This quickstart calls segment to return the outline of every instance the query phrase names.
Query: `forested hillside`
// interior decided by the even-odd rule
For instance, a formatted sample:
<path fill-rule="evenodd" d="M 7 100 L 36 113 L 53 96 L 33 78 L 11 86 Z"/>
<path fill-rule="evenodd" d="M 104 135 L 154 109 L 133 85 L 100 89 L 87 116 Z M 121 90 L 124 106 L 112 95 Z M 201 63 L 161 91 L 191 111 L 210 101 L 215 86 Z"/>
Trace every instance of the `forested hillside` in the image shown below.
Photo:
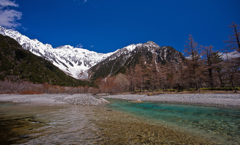
<path fill-rule="evenodd" d="M 54 85 L 67 86 L 92 86 L 92 83 L 85 81 L 83 81 L 77 80 L 67 75 L 51 63 L 40 57 L 36 56 L 30 52 L 26 50 L 25 50 L 13 39 L 9 37 L 0 35 L 0 80 L 3 81 L 23 82 L 24 81 L 35 83 L 46 83 Z"/>

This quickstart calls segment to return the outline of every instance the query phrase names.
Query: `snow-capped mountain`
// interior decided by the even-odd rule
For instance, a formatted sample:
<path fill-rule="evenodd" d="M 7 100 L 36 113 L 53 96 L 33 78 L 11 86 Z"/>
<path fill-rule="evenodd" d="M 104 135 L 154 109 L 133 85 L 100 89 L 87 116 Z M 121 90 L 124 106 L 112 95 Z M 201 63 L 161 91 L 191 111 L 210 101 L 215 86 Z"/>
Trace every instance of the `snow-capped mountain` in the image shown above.
<path fill-rule="evenodd" d="M 157 68 L 157 64 L 161 63 L 162 64 L 167 63 L 167 62 L 173 65 L 177 65 L 181 63 L 185 58 L 182 54 L 182 53 L 169 46 L 163 46 L 161 47 L 154 42 L 153 41 L 149 41 L 145 43 L 133 44 L 118 50 L 110 56 L 109 57 L 90 68 L 88 72 L 91 79 L 94 80 L 98 78 L 106 78 L 113 75 L 120 73 L 125 73 L 136 66 L 136 64 L 140 64 L 143 60 L 145 65 L 155 65 Z"/>
<path fill-rule="evenodd" d="M 0 26 L 0 34 L 5 35 L 3 36 L 8 36 L 16 40 L 24 49 L 28 50 L 34 54 L 38 56 L 42 57 L 51 62 L 67 74 L 75 78 L 80 79 L 84 79 L 88 78 L 88 74 L 87 72 L 89 68 L 100 62 L 105 59 L 109 56 L 113 54 L 114 53 L 109 53 L 105 54 L 99 53 L 85 49 L 81 48 L 74 48 L 73 46 L 67 45 L 54 48 L 49 44 L 44 44 L 39 41 L 36 39 L 31 39 L 26 36 L 23 35 L 16 31 L 10 29 L 6 29 Z"/>

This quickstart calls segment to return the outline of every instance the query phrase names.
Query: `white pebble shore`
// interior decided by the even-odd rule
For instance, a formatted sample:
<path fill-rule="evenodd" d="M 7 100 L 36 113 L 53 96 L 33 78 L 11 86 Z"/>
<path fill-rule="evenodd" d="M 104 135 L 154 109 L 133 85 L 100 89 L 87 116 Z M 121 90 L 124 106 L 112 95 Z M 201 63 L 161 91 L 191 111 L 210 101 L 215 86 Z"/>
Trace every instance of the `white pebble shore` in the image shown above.
<path fill-rule="evenodd" d="M 72 94 L 74 95 L 68 94 L 49 94 L 31 95 L 18 95 L 6 94 L 2 94 L 4 95 L 0 95 L 0 101 L 5 102 L 18 103 L 22 103 L 41 104 L 51 104 L 49 105 L 57 104 L 65 104 L 82 105 L 93 106 L 102 104 L 107 103 L 105 99 L 101 98 L 101 99 L 94 98 L 91 94 Z"/>
<path fill-rule="evenodd" d="M 144 95 L 116 95 L 104 96 L 104 98 L 122 99 L 127 100 L 138 100 L 138 99 L 142 101 L 154 101 L 161 102 L 176 103 L 195 104 L 209 105 L 220 106 L 226 106 L 230 107 L 231 106 L 236 107 L 240 107 L 240 94 L 161 94 L 159 95 L 150 96 Z"/>
<path fill-rule="evenodd" d="M 72 94 L 74 95 L 66 94 L 51 94 L 29 95 L 3 94 L 1 95 L 0 96 L 0 101 L 3 102 L 21 103 L 44 104 L 63 104 L 84 105 L 88 105 L 88 106 L 104 104 L 105 103 L 109 103 L 106 99 L 110 98 L 117 99 L 121 99 L 134 101 L 138 100 L 143 101 L 152 101 L 161 102 L 174 103 L 197 104 L 208 105 L 234 107 L 240 107 L 240 94 L 164 94 L 151 96 L 143 95 L 114 95 L 104 96 L 103 98 L 99 99 L 98 99 L 94 97 L 90 94 Z"/>

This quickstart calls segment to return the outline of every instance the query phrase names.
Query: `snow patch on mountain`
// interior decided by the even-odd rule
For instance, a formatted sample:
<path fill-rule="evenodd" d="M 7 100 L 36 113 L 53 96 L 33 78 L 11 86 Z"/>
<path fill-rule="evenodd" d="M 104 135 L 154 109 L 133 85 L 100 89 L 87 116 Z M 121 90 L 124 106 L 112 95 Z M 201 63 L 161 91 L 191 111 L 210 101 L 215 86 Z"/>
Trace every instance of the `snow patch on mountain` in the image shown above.
<path fill-rule="evenodd" d="M 84 79 L 88 78 L 88 75 L 87 70 L 91 67 L 100 62 L 108 57 L 114 53 L 109 53 L 105 54 L 99 53 L 85 49 L 81 48 L 74 48 L 73 46 L 67 45 L 54 48 L 49 44 L 44 44 L 39 41 L 36 39 L 31 39 L 24 35 L 23 35 L 16 31 L 10 29 L 6 29 L 0 26 L 0 34 L 5 35 L 3 36 L 8 36 L 16 40 L 24 49 L 28 50 L 34 54 L 38 56 L 42 57 L 51 62 L 56 66 L 67 74 L 75 78 L 80 79 Z"/>
<path fill-rule="evenodd" d="M 126 47 L 125 47 L 129 52 L 133 51 L 136 47 L 136 46 L 137 45 L 133 44 L 131 45 L 130 45 Z"/>
<path fill-rule="evenodd" d="M 219 52 L 220 57 L 225 60 L 229 59 L 236 58 L 240 57 L 240 53 L 236 51 L 232 51 L 234 52 L 227 52 L 225 53 Z"/>

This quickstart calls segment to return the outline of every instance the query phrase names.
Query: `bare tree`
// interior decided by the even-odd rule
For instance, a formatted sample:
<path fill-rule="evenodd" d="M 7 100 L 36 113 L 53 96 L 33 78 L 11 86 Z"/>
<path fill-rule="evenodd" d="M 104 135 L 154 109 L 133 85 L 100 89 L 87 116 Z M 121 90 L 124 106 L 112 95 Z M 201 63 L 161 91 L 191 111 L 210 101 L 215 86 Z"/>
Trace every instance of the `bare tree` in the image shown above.
<path fill-rule="evenodd" d="M 240 81 L 239 75 L 238 75 L 240 72 L 240 57 L 236 57 L 238 58 L 227 58 L 226 62 L 225 60 L 226 67 L 226 71 L 228 75 L 229 81 L 231 85 L 231 86 L 235 88 L 235 93 L 236 91 L 235 81 L 237 80 L 237 82 Z M 239 38 L 240 34 L 239 25 L 232 23 L 230 26 L 231 29 L 233 34 L 229 36 L 229 40 L 227 42 L 226 40 L 227 46 L 227 48 L 230 50 L 236 50 L 239 54 L 240 52 L 240 45 Z"/>
<path fill-rule="evenodd" d="M 207 74 L 207 81 L 210 87 L 213 88 L 214 86 L 214 74 L 215 68 L 218 62 L 217 63 L 217 58 L 218 52 L 214 52 L 212 48 L 214 47 L 212 46 L 205 46 L 203 50 L 205 66 L 207 72 L 206 76 Z"/>
<path fill-rule="evenodd" d="M 135 91 L 136 89 L 136 85 L 135 70 L 133 68 L 129 68 L 131 69 L 128 69 L 127 73 L 127 77 L 129 81 L 129 90 L 131 91 Z"/>
<path fill-rule="evenodd" d="M 226 83 L 225 83 L 223 78 L 224 78 L 223 62 L 223 58 L 221 58 L 220 54 L 217 52 L 213 52 L 211 56 L 213 67 L 214 70 L 216 74 L 216 78 L 215 82 L 219 81 L 220 87 L 224 87 Z"/>
<path fill-rule="evenodd" d="M 187 40 L 187 45 L 185 47 L 185 52 L 189 57 L 190 58 L 186 60 L 186 63 L 188 67 L 189 71 L 189 77 L 191 85 L 192 86 L 193 86 L 197 89 L 195 90 L 199 90 L 200 86 L 200 77 L 202 74 L 201 65 L 200 52 L 199 54 L 200 49 L 197 42 L 195 42 L 192 36 L 193 35 L 189 35 L 188 42 Z"/>
<path fill-rule="evenodd" d="M 175 86 L 178 91 L 178 92 L 183 91 L 184 87 L 185 89 L 186 87 L 187 82 L 186 84 L 187 76 L 188 76 L 186 71 L 184 70 L 187 70 L 186 65 L 185 66 L 184 62 L 179 62 L 179 64 L 177 64 L 176 69 L 175 75 L 176 81 L 176 86 Z"/>
<path fill-rule="evenodd" d="M 228 45 L 228 48 L 232 49 L 230 50 L 235 50 L 240 53 L 240 29 L 238 24 L 235 24 L 234 22 L 228 27 L 230 27 L 232 31 L 232 35 L 229 36 L 229 40 L 225 41 Z"/>
<path fill-rule="evenodd" d="M 144 89 L 144 78 L 143 69 L 141 65 L 137 64 L 135 67 L 135 78 L 136 86 L 139 90 L 140 88 L 140 91 L 143 91 Z"/>
<path fill-rule="evenodd" d="M 240 64 L 239 58 L 231 58 L 233 59 L 229 59 L 225 61 L 225 68 L 228 76 L 229 82 L 231 85 L 235 90 L 236 92 L 236 87 L 235 83 L 237 81 L 235 80 L 240 81 L 240 78 L 235 76 L 240 76 L 236 74 L 240 73 L 239 72 Z"/>
<path fill-rule="evenodd" d="M 127 76 L 120 73 L 120 74 L 117 75 L 115 80 L 114 81 L 114 86 L 116 89 L 116 91 L 123 92 L 129 91 L 129 83 L 130 85 L 128 78 L 127 80 Z"/>

